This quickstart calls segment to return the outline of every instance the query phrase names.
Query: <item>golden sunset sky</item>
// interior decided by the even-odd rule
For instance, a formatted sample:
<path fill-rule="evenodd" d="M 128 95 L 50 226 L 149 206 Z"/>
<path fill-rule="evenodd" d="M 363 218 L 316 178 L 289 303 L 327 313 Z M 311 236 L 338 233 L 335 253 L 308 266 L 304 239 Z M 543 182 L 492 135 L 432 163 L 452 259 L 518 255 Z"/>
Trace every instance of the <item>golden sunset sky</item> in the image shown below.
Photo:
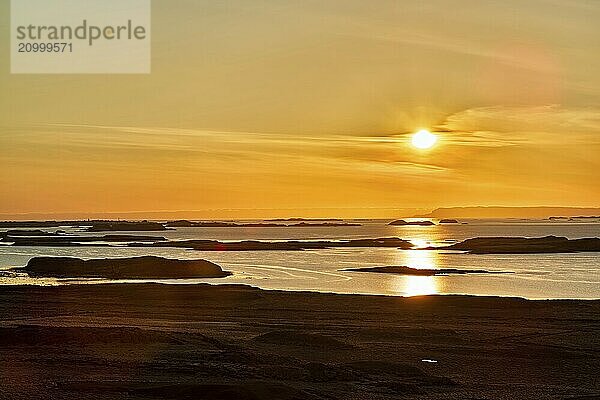
<path fill-rule="evenodd" d="M 0 2 L 0 214 L 105 212 L 238 209 L 230 217 L 255 215 L 243 209 L 299 210 L 293 214 L 336 215 L 374 216 L 379 209 L 424 209 L 456 205 L 573 206 L 600 206 L 600 2 L 594 0 L 416 1 L 358 0 L 232 1 L 153 0 L 152 73 L 148 75 L 11 75 L 9 55 L 9 0 Z M 410 135 L 421 128 L 437 133 L 439 140 L 432 149 L 420 150 L 410 145 Z"/>

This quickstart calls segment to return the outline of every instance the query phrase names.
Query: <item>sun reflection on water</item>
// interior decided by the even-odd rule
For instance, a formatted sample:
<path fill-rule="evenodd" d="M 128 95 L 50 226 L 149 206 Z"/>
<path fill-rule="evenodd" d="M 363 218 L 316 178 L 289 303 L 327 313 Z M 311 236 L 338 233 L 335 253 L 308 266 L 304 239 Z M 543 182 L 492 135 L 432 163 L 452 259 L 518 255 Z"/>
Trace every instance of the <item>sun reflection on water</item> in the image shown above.
<path fill-rule="evenodd" d="M 413 276 L 407 275 L 405 276 L 395 276 L 392 282 L 393 290 L 405 296 L 416 296 L 437 294 L 441 292 L 439 278 L 432 276 Z M 433 250 L 402 250 L 397 252 L 397 257 L 395 263 L 397 265 L 406 266 L 415 269 L 439 269 L 440 260 L 438 252 Z M 431 245 L 429 241 L 423 238 L 410 240 L 417 248 L 425 248 Z"/>
<path fill-rule="evenodd" d="M 437 251 L 431 250 L 405 250 L 399 252 L 397 261 L 397 265 L 401 265 L 416 269 L 438 269 L 439 256 Z"/>
<path fill-rule="evenodd" d="M 407 296 L 416 296 L 436 294 L 440 292 L 437 283 L 436 278 L 431 276 L 405 276 L 402 285 L 402 292 Z"/>
<path fill-rule="evenodd" d="M 418 248 L 424 248 L 429 246 L 429 241 L 425 239 L 417 238 L 409 240 L 411 243 Z"/>

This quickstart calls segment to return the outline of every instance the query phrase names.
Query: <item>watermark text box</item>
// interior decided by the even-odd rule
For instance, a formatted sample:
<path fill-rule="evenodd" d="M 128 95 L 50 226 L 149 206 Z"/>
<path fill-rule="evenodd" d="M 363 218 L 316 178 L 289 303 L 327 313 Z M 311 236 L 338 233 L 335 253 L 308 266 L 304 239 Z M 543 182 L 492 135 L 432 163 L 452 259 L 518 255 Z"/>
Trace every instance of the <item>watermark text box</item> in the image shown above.
<path fill-rule="evenodd" d="M 11 72 L 17 74 L 123 73 L 138 74 L 151 73 L 151 0 L 11 0 Z"/>

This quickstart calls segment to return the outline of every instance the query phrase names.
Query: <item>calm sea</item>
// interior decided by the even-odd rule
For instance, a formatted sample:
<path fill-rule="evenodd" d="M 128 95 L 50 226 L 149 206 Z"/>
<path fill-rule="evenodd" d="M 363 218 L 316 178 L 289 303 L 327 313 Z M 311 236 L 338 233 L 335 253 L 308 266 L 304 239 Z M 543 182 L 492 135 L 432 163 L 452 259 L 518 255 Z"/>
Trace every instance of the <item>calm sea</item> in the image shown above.
<path fill-rule="evenodd" d="M 403 250 L 388 248 L 354 248 L 300 251 L 218 252 L 205 252 L 182 249 L 109 247 L 22 247 L 0 246 L 0 269 L 25 265 L 33 256 L 70 256 L 84 258 L 126 257 L 148 255 L 185 259 L 203 258 L 212 261 L 233 272 L 233 276 L 221 279 L 199 280 L 181 280 L 168 283 L 238 283 L 251 285 L 266 289 L 275 289 L 407 296 L 430 294 L 456 294 L 517 296 L 535 299 L 558 298 L 600 299 L 600 253 L 512 255 L 473 255 L 447 251 Z M 579 238 L 600 236 L 600 222 L 576 222 L 529 220 L 467 220 L 461 225 L 411 226 L 389 227 L 386 220 L 360 220 L 361 227 L 179 228 L 173 231 L 151 233 L 127 232 L 133 234 L 164 236 L 170 239 L 215 239 L 225 241 L 239 240 L 338 239 L 389 237 L 394 236 L 411 241 L 421 247 L 447 245 L 467 238 L 489 236 L 513 236 L 536 237 L 551 235 Z M 387 265 L 402 265 L 417 268 L 456 268 L 514 272 L 515 274 L 421 277 L 339 271 L 343 269 Z M 79 281 L 59 281 L 52 279 L 32 279 L 22 274 L 4 275 L 0 277 L 0 284 L 45 284 L 84 283 Z"/>

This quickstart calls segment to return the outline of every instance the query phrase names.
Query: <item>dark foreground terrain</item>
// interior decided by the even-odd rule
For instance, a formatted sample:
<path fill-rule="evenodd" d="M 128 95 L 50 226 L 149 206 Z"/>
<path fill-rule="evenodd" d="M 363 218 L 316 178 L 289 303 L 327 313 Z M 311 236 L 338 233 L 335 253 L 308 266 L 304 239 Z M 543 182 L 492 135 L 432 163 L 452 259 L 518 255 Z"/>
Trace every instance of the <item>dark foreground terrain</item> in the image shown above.
<path fill-rule="evenodd" d="M 85 285 L 54 287 L 0 287 L 0 399 L 15 399 L 353 399 L 600 399 L 600 301 L 528 301 L 519 299 L 446 296 L 403 298 L 264 291 L 243 286 L 173 285 L 139 284 L 135 285 Z"/>

